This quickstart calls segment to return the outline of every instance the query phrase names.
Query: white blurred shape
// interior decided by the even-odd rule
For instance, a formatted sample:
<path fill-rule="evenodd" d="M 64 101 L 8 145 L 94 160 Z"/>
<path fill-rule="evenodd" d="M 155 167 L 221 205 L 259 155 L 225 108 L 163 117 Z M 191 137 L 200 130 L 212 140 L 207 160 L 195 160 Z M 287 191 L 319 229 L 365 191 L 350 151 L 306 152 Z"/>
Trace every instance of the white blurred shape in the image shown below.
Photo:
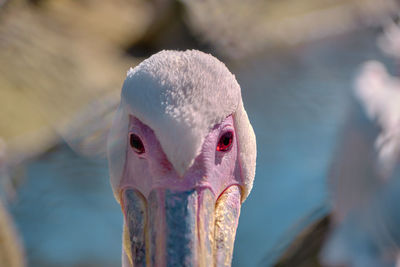
<path fill-rule="evenodd" d="M 379 163 L 384 174 L 387 174 L 391 172 L 398 156 L 400 152 L 400 79 L 389 75 L 384 65 L 376 61 L 369 61 L 364 64 L 360 73 L 356 80 L 355 94 L 364 108 L 369 118 L 373 121 L 377 122 L 381 130 L 375 142 L 375 147 L 378 151 Z"/>
<path fill-rule="evenodd" d="M 384 33 L 379 37 L 377 41 L 378 45 L 382 51 L 388 55 L 393 57 L 396 58 L 400 58 L 400 28 L 396 23 L 392 22 L 384 26 Z"/>
<path fill-rule="evenodd" d="M 57 127 L 57 131 L 67 144 L 76 152 L 85 156 L 105 158 L 106 156 L 106 142 L 109 130 L 111 126 L 113 116 L 119 103 L 119 95 L 113 92 L 109 94 L 96 99 L 83 109 L 76 112 L 75 116 L 66 120 Z"/>
<path fill-rule="evenodd" d="M 355 99 L 354 107 L 350 122 L 345 130 L 342 142 L 336 156 L 338 163 L 334 168 L 331 180 L 331 187 L 334 210 L 333 215 L 334 221 L 333 230 L 325 245 L 321 255 L 322 263 L 329 266 L 384 267 L 399 266 L 400 248 L 400 187 L 400 80 L 396 77 L 391 76 L 380 62 L 370 61 L 365 63 L 356 79 L 354 91 Z"/>

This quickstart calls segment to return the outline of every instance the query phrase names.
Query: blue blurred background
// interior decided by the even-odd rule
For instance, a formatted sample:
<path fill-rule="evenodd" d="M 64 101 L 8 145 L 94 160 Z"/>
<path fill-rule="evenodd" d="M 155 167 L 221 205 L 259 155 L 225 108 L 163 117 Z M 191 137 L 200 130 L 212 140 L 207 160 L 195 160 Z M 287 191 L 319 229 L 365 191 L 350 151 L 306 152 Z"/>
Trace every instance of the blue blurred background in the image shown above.
<path fill-rule="evenodd" d="M 0 133 L 5 153 L 0 159 L 5 167 L 2 177 L 2 198 L 8 209 L 29 266 L 121 266 L 122 213 L 112 194 L 104 151 L 104 138 L 127 70 L 155 52 L 164 49 L 182 49 L 193 48 L 209 52 L 224 61 L 235 75 L 241 87 L 245 106 L 256 134 L 258 150 L 256 177 L 252 193 L 243 205 L 235 245 L 233 266 L 271 266 L 294 237 L 309 224 L 330 212 L 327 181 L 338 137 L 346 119 L 351 101 L 353 84 L 361 63 L 373 59 L 384 62 L 391 72 L 396 69 L 395 62 L 381 53 L 376 44 L 376 38 L 381 32 L 381 25 L 397 13 L 396 1 L 315 1 L 298 0 L 241 2 L 215 1 L 126 0 L 110 1 L 0 0 Z M 87 139 L 95 131 L 95 142 Z"/>

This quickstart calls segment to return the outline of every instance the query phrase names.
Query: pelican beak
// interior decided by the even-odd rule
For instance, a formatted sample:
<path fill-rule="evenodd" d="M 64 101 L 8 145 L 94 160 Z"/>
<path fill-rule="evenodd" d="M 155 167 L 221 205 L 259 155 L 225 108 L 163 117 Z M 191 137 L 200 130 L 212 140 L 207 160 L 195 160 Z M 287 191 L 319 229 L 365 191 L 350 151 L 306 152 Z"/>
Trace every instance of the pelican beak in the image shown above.
<path fill-rule="evenodd" d="M 133 189 L 125 189 L 122 193 L 121 203 L 125 218 L 124 233 L 124 250 L 132 266 L 230 266 L 231 264 L 234 242 L 241 204 L 241 188 L 237 184 L 229 187 L 219 196 L 215 196 L 209 188 L 197 188 L 187 191 L 180 191 L 169 189 L 154 189 L 146 199 L 139 191 Z"/>

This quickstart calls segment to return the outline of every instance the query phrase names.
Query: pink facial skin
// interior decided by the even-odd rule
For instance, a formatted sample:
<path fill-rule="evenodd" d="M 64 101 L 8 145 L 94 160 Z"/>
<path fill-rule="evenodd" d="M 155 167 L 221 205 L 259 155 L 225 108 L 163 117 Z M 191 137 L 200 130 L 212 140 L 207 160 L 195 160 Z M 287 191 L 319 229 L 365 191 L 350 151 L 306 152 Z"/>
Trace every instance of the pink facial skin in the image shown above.
<path fill-rule="evenodd" d="M 140 137 L 146 151 L 141 154 L 137 153 L 128 145 L 124 174 L 120 186 L 121 193 L 126 188 L 136 189 L 141 192 L 145 198 L 148 198 L 150 192 L 154 189 L 165 189 L 180 190 L 184 191 L 193 189 L 210 188 L 216 200 L 229 186 L 236 185 L 243 186 L 240 174 L 240 167 L 238 157 L 238 148 L 232 116 L 228 116 L 223 122 L 215 126 L 205 138 L 200 154 L 196 158 L 194 163 L 185 173 L 183 177 L 179 177 L 163 151 L 153 131 L 147 126 L 135 118 L 130 116 L 129 133 L 133 133 Z M 220 137 L 228 131 L 232 131 L 234 136 L 232 146 L 229 151 L 217 151 L 217 145 Z"/>
<path fill-rule="evenodd" d="M 131 263 L 123 266 L 230 266 L 236 229 L 240 212 L 242 186 L 237 144 L 232 116 L 228 116 L 222 123 L 215 126 L 204 139 L 201 151 L 190 168 L 180 177 L 167 158 L 153 131 L 134 117 L 130 118 L 128 142 L 132 134 L 136 134 L 135 145 L 140 138 L 142 145 L 132 147 L 130 142 L 127 150 L 124 173 L 120 186 L 121 203 L 125 218 L 124 251 L 124 262 L 129 257 Z M 232 140 L 232 142 L 223 142 L 222 140 Z M 226 138 L 229 134 L 233 139 Z"/>

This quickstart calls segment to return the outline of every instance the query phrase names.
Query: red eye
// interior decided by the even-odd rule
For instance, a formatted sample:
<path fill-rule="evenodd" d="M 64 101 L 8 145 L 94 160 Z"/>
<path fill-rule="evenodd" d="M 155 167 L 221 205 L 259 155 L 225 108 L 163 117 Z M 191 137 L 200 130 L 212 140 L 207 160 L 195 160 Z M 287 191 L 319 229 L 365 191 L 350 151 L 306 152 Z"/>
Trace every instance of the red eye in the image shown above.
<path fill-rule="evenodd" d="M 141 154 L 145 152 L 145 149 L 143 144 L 140 138 L 140 137 L 135 134 L 131 133 L 133 134 L 130 134 L 130 145 L 136 153 Z"/>
<path fill-rule="evenodd" d="M 216 150 L 219 151 L 225 151 L 223 152 L 230 150 L 230 149 L 232 145 L 233 139 L 233 132 L 231 131 L 229 131 L 225 133 L 220 137 Z"/>

